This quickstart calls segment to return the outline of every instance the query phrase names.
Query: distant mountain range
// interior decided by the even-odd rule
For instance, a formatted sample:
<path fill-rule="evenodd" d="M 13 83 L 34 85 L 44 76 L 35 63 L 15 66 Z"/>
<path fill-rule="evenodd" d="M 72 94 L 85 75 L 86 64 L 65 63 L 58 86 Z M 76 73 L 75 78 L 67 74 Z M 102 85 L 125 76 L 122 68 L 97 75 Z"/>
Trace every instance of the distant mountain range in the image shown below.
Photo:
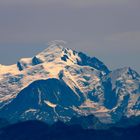
<path fill-rule="evenodd" d="M 78 124 L 85 128 L 89 128 L 102 129 L 114 126 L 128 127 L 129 126 L 138 124 L 140 121 L 140 75 L 134 70 L 129 67 L 120 68 L 112 71 L 102 62 L 95 57 L 90 57 L 85 54 L 65 47 L 65 42 L 56 40 L 49 43 L 47 49 L 31 58 L 22 58 L 16 64 L 9 66 L 0 65 L 0 118 L 11 124 L 21 121 L 36 120 L 42 121 L 48 124 L 53 124 L 59 121 L 68 124 Z"/>

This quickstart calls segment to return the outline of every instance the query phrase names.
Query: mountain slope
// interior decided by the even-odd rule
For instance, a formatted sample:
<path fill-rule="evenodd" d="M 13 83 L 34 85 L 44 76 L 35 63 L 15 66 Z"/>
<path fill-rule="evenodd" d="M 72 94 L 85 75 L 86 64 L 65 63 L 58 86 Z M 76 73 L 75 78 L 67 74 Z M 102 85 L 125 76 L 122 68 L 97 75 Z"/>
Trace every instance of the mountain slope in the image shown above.
<path fill-rule="evenodd" d="M 33 83 L 20 92 L 14 100 L 10 103 L 1 109 L 0 113 L 0 117 L 1 116 L 8 120 L 12 122 L 16 122 L 19 118 L 25 120 L 36 119 L 45 121 L 49 123 L 53 123 L 58 120 L 65 119 L 65 121 L 70 119 L 69 118 L 76 112 L 71 108 L 74 106 L 79 106 L 83 101 L 81 100 L 83 99 L 78 97 L 62 80 L 54 79 L 50 79 L 46 80 L 41 80 L 33 82 Z M 79 94 L 81 93 L 76 93 Z"/>

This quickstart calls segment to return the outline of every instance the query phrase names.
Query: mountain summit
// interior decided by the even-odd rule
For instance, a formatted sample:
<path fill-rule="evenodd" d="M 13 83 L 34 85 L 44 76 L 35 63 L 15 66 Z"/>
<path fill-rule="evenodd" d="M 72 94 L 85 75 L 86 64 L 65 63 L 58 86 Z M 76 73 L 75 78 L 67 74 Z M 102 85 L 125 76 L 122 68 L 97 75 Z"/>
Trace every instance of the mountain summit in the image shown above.
<path fill-rule="evenodd" d="M 90 57 L 83 53 L 75 51 L 71 49 L 64 47 L 65 42 L 56 40 L 49 43 L 47 49 L 31 58 L 23 58 L 19 60 L 16 64 L 10 66 L 6 66 L 0 65 L 0 117 L 5 119 L 12 123 L 20 121 L 29 120 L 40 120 L 52 124 L 59 120 L 67 123 L 71 122 L 75 118 L 79 118 L 79 119 L 93 115 L 98 121 L 98 125 L 105 124 L 103 125 L 110 124 L 109 125 L 118 123 L 124 118 L 139 118 L 140 114 L 140 75 L 129 67 L 126 67 L 112 71 L 108 69 L 106 65 L 95 57 Z M 94 127 L 94 121 L 89 125 L 88 122 L 86 128 Z"/>

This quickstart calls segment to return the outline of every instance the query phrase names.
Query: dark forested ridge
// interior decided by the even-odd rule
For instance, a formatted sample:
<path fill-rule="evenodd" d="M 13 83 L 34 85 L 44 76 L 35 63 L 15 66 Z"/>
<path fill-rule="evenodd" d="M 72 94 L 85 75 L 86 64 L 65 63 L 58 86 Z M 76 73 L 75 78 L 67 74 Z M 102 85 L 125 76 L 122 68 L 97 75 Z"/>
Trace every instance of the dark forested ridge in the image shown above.
<path fill-rule="evenodd" d="M 124 128 L 115 127 L 105 130 L 99 130 L 89 129 L 91 130 L 84 129 L 78 125 L 67 125 L 61 122 L 58 122 L 53 125 L 48 125 L 45 123 L 38 121 L 26 121 L 28 122 L 23 122 L 7 126 L 8 127 L 2 128 L 0 130 L 0 140 L 79 140 L 124 140 L 135 140 L 135 139 L 139 140 L 140 138 L 140 125 L 134 127 Z"/>

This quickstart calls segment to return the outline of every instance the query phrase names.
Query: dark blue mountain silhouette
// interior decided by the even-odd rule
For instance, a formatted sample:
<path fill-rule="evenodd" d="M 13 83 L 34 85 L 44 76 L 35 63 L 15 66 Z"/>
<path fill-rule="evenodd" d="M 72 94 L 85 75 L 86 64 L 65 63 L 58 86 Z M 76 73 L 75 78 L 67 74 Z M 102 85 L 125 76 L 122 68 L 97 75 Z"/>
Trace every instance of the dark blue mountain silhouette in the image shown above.
<path fill-rule="evenodd" d="M 139 140 L 140 138 L 140 125 L 133 127 L 126 128 L 122 128 L 116 127 L 105 130 L 96 130 L 92 129 L 88 130 L 82 128 L 81 126 L 77 125 L 73 125 L 69 126 L 61 122 L 58 122 L 51 126 L 39 121 L 28 121 L 26 122 L 19 123 L 12 125 L 11 125 L 2 129 L 0 129 L 0 140 L 78 140 L 76 139 L 83 140 L 126 140 Z"/>

